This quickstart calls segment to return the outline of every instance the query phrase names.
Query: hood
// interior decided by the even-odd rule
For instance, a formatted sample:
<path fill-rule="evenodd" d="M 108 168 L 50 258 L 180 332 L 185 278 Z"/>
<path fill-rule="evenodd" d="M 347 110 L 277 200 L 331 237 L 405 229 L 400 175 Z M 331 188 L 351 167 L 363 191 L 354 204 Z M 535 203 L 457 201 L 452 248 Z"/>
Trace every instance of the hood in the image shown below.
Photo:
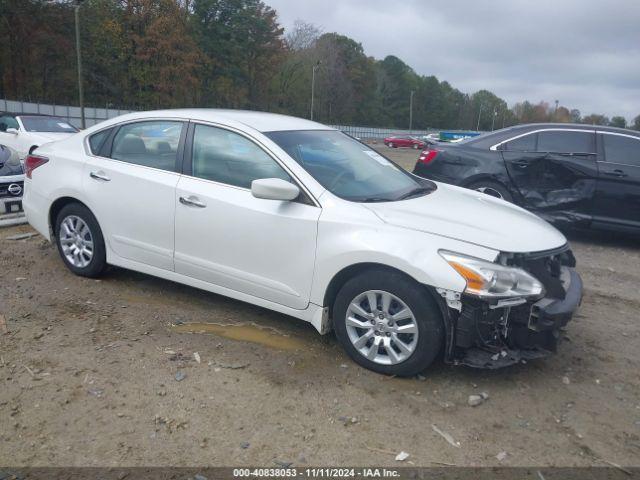
<path fill-rule="evenodd" d="M 438 189 L 423 197 L 401 201 L 363 204 L 386 223 L 397 226 L 451 238 L 505 252 L 532 252 L 548 250 L 563 246 L 567 241 L 563 234 L 541 218 L 523 209 L 512 204 L 475 191 L 438 183 Z"/>

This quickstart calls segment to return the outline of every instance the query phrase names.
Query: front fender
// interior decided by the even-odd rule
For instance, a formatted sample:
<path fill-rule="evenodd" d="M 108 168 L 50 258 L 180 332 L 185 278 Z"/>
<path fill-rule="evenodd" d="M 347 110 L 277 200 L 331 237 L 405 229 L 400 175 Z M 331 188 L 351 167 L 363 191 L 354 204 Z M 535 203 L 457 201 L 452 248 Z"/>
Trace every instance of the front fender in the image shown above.
<path fill-rule="evenodd" d="M 333 219 L 331 209 L 324 209 L 319 222 L 316 264 L 311 294 L 311 302 L 323 306 L 326 291 L 332 279 L 344 269 L 353 265 L 365 263 L 374 263 L 394 268 L 403 272 L 422 284 L 458 292 L 462 292 L 466 285 L 464 280 L 437 252 L 442 249 L 458 252 L 492 261 L 497 257 L 497 251 L 476 245 L 440 236 L 385 224 L 366 208 L 362 208 L 358 221 L 349 222 L 348 219 Z"/>

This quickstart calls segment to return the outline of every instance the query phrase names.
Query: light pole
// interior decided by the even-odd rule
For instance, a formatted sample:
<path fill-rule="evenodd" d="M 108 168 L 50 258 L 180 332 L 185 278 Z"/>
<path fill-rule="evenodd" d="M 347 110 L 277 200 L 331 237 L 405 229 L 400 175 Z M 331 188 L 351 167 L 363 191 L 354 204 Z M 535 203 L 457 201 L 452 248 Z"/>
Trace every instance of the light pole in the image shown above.
<path fill-rule="evenodd" d="M 83 81 L 82 74 L 82 64 L 80 44 L 80 35 L 79 12 L 82 0 L 76 0 L 76 3 L 74 7 L 75 25 L 75 33 L 77 60 L 78 85 L 79 103 L 81 114 L 81 128 L 84 129 L 86 128 L 85 120 L 84 103 Z"/>
<path fill-rule="evenodd" d="M 411 90 L 410 95 L 410 103 L 409 122 L 409 129 L 410 133 L 412 132 L 412 128 L 413 112 L 412 113 L 413 107 L 413 99 L 415 91 Z"/>
<path fill-rule="evenodd" d="M 478 116 L 477 126 L 476 131 L 479 131 L 480 122 L 482 110 L 483 108 L 483 104 L 480 104 Z"/>
<path fill-rule="evenodd" d="M 497 115 L 497 107 L 494 107 L 491 130 L 492 131 L 494 130 L 495 120 L 495 119 Z"/>
<path fill-rule="evenodd" d="M 312 74 L 311 95 L 311 96 L 310 119 L 313 120 L 314 116 L 314 106 L 315 86 L 315 77 L 316 71 L 319 67 L 321 63 L 319 60 L 312 68 Z"/>

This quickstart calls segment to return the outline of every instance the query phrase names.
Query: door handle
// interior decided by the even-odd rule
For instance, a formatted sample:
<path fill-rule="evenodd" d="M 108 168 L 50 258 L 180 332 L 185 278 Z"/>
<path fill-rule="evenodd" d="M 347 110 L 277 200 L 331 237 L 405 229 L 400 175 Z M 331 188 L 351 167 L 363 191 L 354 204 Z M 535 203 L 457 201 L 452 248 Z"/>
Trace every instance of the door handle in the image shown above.
<path fill-rule="evenodd" d="M 606 171 L 602 173 L 609 176 L 613 176 L 619 178 L 623 178 L 628 176 L 625 172 L 619 169 L 616 169 L 612 171 Z"/>
<path fill-rule="evenodd" d="M 526 168 L 529 166 L 529 162 L 525 161 L 516 161 L 512 162 L 513 165 L 520 168 Z"/>
<path fill-rule="evenodd" d="M 199 197 L 193 196 L 186 197 L 180 196 L 179 200 L 183 205 L 200 208 L 205 208 L 206 204 L 202 202 L 197 198 Z"/>
<path fill-rule="evenodd" d="M 104 172 L 100 171 L 96 172 L 90 172 L 90 177 L 97 180 L 105 181 L 107 182 L 111 180 Z"/>

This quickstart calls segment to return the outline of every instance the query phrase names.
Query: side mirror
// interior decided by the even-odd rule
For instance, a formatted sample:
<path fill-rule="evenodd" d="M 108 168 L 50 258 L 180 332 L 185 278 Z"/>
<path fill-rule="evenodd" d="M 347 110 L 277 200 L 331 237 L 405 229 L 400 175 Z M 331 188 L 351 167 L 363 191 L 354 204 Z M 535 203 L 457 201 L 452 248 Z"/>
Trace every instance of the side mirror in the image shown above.
<path fill-rule="evenodd" d="M 300 192 L 299 188 L 291 183 L 282 179 L 276 178 L 268 178 L 262 179 L 253 180 L 251 184 L 251 191 L 253 196 L 257 198 L 273 200 L 288 201 L 293 200 L 299 196 Z"/>
<path fill-rule="evenodd" d="M 17 129 L 13 128 L 8 128 L 5 130 L 7 134 L 8 133 L 16 135 L 20 132 Z"/>

